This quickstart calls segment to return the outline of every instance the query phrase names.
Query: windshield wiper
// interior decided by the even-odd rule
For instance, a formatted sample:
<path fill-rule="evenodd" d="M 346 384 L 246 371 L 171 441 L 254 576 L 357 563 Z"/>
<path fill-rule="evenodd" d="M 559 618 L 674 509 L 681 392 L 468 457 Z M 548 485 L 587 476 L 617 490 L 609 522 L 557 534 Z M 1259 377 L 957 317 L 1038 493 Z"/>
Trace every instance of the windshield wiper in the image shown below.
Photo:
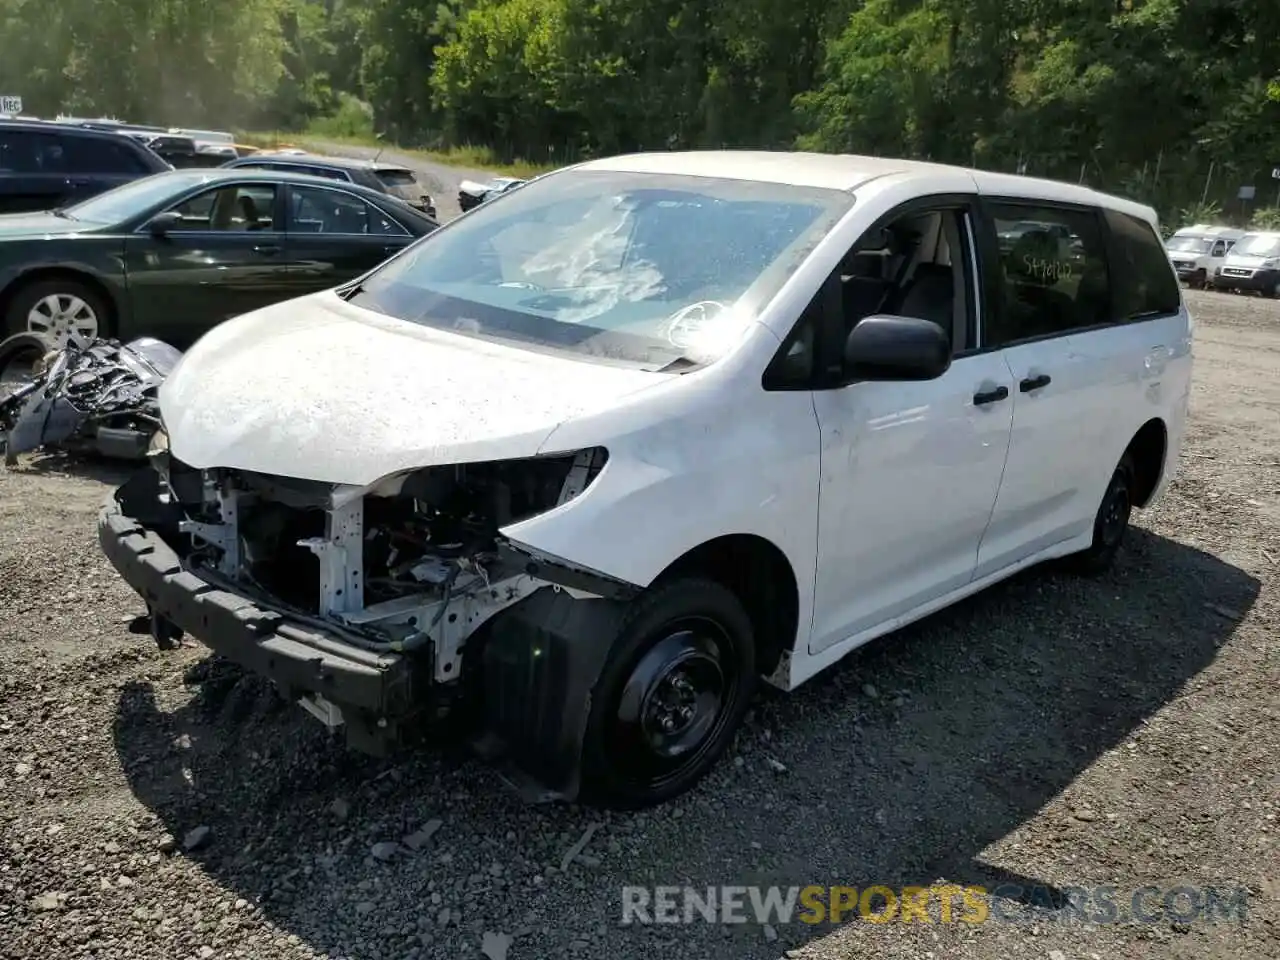
<path fill-rule="evenodd" d="M 57 207 L 50 211 L 53 215 L 63 219 L 75 220 L 76 218 L 68 213 L 64 207 Z"/>
<path fill-rule="evenodd" d="M 355 285 L 338 290 L 337 295 L 345 301 L 349 301 L 357 295 L 364 292 L 364 284 L 353 284 Z"/>

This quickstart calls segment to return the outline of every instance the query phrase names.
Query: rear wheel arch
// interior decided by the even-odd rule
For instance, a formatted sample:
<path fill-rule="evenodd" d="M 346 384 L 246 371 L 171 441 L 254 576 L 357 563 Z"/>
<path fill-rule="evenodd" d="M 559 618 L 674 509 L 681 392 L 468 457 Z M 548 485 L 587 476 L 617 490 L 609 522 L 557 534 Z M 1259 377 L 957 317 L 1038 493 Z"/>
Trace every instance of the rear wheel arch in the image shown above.
<path fill-rule="evenodd" d="M 1157 417 L 1149 420 L 1140 427 L 1127 447 L 1125 453 L 1131 460 L 1134 470 L 1134 505 L 1141 508 L 1149 503 L 1165 473 L 1168 444 L 1168 430 L 1163 420 Z"/>

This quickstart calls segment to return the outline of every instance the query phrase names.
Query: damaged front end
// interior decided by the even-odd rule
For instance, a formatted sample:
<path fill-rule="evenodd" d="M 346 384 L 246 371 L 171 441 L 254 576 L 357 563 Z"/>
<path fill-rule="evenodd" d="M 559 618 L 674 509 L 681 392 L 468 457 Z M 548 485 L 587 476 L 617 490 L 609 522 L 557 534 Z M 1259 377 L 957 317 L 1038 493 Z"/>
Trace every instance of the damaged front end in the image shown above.
<path fill-rule="evenodd" d="M 0 356 L 36 355 L 32 376 L 0 397 L 0 443 L 7 465 L 14 464 L 19 453 L 45 448 L 56 448 L 75 453 L 91 453 L 119 459 L 143 459 L 160 422 L 156 401 L 159 387 L 181 358 L 181 353 L 170 345 L 148 337 L 126 343 L 105 339 L 85 341 L 73 336 L 63 348 L 42 354 L 40 339 L 33 335 L 18 335 L 0 343 Z"/>
<path fill-rule="evenodd" d="M 237 470 L 193 470 L 168 454 L 162 433 L 153 448 L 153 470 L 122 487 L 104 512 L 99 537 L 111 561 L 148 602 L 157 640 L 189 632 L 211 648 L 270 678 L 328 726 L 343 729 L 351 746 L 378 753 L 428 719 L 480 698 L 496 739 L 517 748 L 535 732 L 538 744 L 567 744 L 565 756 L 549 758 L 537 775 L 542 784 L 572 776 L 572 746 L 586 717 L 568 704 L 585 702 L 609 639 L 601 635 L 636 587 L 534 552 L 500 533 L 505 526 L 555 508 L 581 494 L 605 465 L 603 448 L 516 460 L 431 467 L 390 478 L 367 488 L 294 480 Z M 581 646 L 585 628 L 601 641 L 568 657 L 565 645 Z"/>

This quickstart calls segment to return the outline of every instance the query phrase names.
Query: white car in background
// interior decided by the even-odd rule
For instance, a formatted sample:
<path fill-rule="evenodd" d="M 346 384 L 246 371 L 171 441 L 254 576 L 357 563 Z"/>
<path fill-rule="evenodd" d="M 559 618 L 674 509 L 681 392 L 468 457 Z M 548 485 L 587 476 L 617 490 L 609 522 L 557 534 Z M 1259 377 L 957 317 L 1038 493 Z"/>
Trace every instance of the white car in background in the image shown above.
<path fill-rule="evenodd" d="M 1169 258 L 1180 279 L 1195 289 L 1213 285 L 1215 276 L 1223 265 L 1234 244 L 1246 235 L 1245 231 L 1230 227 L 1199 224 L 1179 229 L 1165 243 Z"/>
<path fill-rule="evenodd" d="M 100 541 L 111 562 L 148 602 L 155 639 L 167 645 L 184 631 L 267 678 L 358 747 L 373 749 L 463 703 L 522 771 L 554 794 L 622 808 L 660 802 L 692 787 L 728 748 L 759 680 L 790 690 L 860 646 L 1030 566 L 1060 556 L 1097 572 L 1117 557 L 1133 509 L 1150 505 L 1173 478 L 1184 430 L 1191 370 L 1191 324 L 1149 208 L 1079 186 L 900 160 L 765 152 L 696 152 L 618 156 L 556 171 L 453 221 L 348 286 L 280 304 L 221 324 L 189 351 L 162 388 L 155 468 L 120 487 L 100 518 Z M 1079 239 L 1080 253 L 1064 254 L 1059 234 Z"/>
<path fill-rule="evenodd" d="M 235 136 L 229 132 L 199 129 L 179 128 L 172 128 L 169 132 L 173 134 L 188 137 L 195 141 L 197 151 L 204 155 L 226 159 L 235 159 L 238 155 L 235 145 Z"/>
<path fill-rule="evenodd" d="M 1246 291 L 1255 291 L 1268 298 L 1280 297 L 1280 232 L 1256 231 L 1243 236 L 1235 245 L 1215 274 L 1212 284 L 1215 288 L 1237 292 Z"/>

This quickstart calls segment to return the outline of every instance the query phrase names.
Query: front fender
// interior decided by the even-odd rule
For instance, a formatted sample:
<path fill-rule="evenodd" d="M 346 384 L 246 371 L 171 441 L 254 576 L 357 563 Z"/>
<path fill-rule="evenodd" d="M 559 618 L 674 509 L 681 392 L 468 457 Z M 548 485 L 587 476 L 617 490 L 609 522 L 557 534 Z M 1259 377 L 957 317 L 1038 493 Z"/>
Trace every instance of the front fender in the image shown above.
<path fill-rule="evenodd" d="M 649 585 L 669 564 L 700 544 L 728 534 L 756 534 L 777 546 L 791 562 L 803 597 L 811 589 L 816 551 L 820 437 L 810 395 L 803 392 L 763 393 L 738 410 L 702 415 L 714 419 L 701 425 L 686 417 L 625 438 L 623 445 L 599 441 L 609 449 L 609 461 L 584 493 L 555 509 L 504 528 L 502 534 L 537 551 L 642 587 Z"/>

